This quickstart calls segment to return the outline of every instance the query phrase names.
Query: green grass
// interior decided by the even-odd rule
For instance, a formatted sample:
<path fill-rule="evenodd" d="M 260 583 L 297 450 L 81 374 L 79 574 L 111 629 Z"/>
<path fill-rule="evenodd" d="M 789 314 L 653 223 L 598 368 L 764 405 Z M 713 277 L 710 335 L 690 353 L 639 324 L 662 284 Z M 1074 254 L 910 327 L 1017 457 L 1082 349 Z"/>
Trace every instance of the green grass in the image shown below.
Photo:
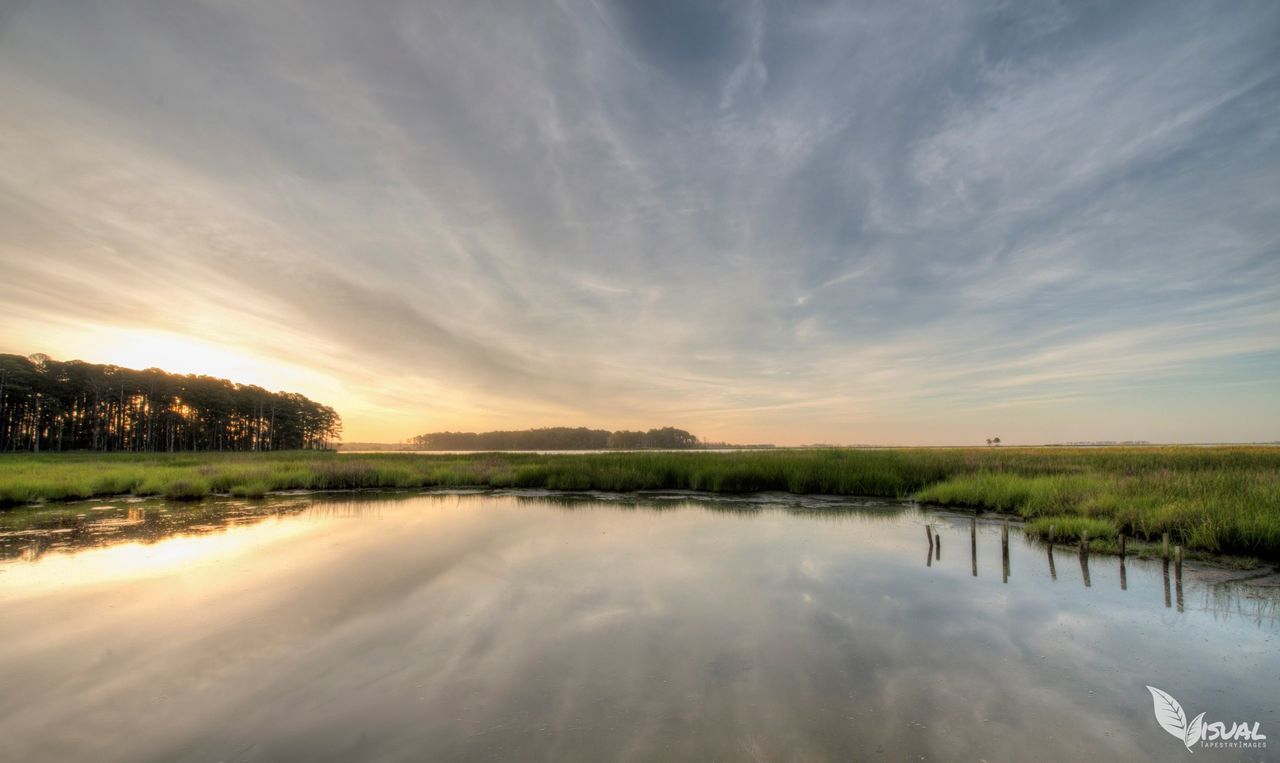
<path fill-rule="evenodd" d="M 1170 531 L 1175 543 L 1206 552 L 1280 557 L 1280 447 L 1222 447 L 891 449 L 788 450 L 726 453 L 680 452 L 563 454 L 505 453 L 434 455 L 394 453 L 350 454 L 299 452 L 261 454 L 0 454 L 0 506 L 125 494 L 192 500 L 214 493 L 252 498 L 287 489 L 421 488 L 466 486 L 621 491 L 682 489 L 721 492 L 785 491 L 797 493 L 913 497 L 923 502 L 1008 512 L 1028 519 L 1033 534 L 1054 523 L 1061 540 L 1074 539 L 1084 528 L 1103 545 L 1120 532 L 1142 541 Z"/>
<path fill-rule="evenodd" d="M 1086 532 L 1091 543 L 1096 545 L 1100 541 L 1113 540 L 1118 538 L 1120 530 L 1112 520 L 1104 518 L 1059 515 L 1038 517 L 1027 523 L 1024 529 L 1027 534 L 1049 541 L 1077 541 L 1083 538 Z"/>

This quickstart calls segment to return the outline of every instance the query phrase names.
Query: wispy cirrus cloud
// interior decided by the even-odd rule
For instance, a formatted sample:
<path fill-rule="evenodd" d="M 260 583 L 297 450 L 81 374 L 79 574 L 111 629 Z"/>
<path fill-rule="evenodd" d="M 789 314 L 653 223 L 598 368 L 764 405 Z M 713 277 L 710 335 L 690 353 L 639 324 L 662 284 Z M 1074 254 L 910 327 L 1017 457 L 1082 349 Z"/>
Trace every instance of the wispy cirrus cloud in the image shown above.
<path fill-rule="evenodd" d="M 334 3 L 22 4 L 0 15 L 0 246 L 1 350 L 79 354 L 110 361 L 113 342 L 157 327 L 259 358 L 264 383 L 293 384 L 340 407 L 352 439 L 393 439 L 426 429 L 570 423 L 633 427 L 670 421 L 712 437 L 790 442 L 965 442 L 997 428 L 1005 439 L 1274 439 L 1280 407 L 1280 319 L 1274 308 L 1280 276 L 1280 58 L 1274 46 L 1280 15 L 1271 3 L 1142 4 L 1096 9 L 1056 3 L 619 3 L 565 0 L 555 5 L 382 2 L 358 9 Z"/>

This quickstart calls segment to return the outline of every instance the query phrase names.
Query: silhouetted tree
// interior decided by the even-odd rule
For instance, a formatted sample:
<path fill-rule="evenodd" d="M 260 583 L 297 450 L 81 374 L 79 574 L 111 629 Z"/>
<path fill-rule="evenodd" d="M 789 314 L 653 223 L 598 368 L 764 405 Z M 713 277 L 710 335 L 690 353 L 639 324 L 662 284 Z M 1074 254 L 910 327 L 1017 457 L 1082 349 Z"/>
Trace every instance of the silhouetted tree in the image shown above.
<path fill-rule="evenodd" d="M 58 362 L 43 355 L 21 356 L 0 353 L 0 450 L 56 451 L 65 450 L 150 451 L 207 450 L 253 451 L 328 447 L 341 433 L 341 419 L 334 410 L 295 393 L 273 393 L 253 385 L 240 385 L 216 377 L 169 374 L 154 367 L 143 371 L 79 361 Z"/>
<path fill-rule="evenodd" d="M 645 434 L 644 447 L 648 448 L 675 449 L 692 448 L 697 446 L 697 437 L 686 431 L 672 427 L 665 427 L 660 429 L 651 429 Z"/>
<path fill-rule="evenodd" d="M 645 447 L 645 433 L 640 431 L 619 430 L 610 434 L 607 443 L 607 447 L 611 449 L 639 449 Z"/>
<path fill-rule="evenodd" d="M 411 439 L 412 447 L 423 450 L 585 450 L 663 448 L 693 448 L 698 446 L 698 439 L 687 431 L 670 427 L 652 429 L 647 432 L 623 431 L 612 432 L 583 428 L 554 427 L 528 430 L 480 432 L 438 432 L 419 435 Z"/>

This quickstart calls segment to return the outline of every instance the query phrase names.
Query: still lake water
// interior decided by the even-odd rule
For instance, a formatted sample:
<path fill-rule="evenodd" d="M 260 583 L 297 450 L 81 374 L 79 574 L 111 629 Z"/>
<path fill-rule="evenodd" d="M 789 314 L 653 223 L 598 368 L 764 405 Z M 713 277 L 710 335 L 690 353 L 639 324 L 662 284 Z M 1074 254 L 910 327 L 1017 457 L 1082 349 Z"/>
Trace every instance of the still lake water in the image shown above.
<path fill-rule="evenodd" d="M 1167 604 L 1161 563 L 1130 559 L 1122 591 L 1118 559 L 1093 555 L 1086 588 L 1076 553 L 1059 548 L 1051 576 L 1048 550 L 1013 533 L 1008 582 L 1004 582 L 997 523 L 977 522 L 977 575 L 973 574 L 968 516 L 924 511 L 908 503 L 766 496 L 728 500 L 678 496 L 556 496 L 501 493 L 319 495 L 175 505 L 151 500 L 0 513 L 0 759 L 7 761 L 420 760 L 1169 760 L 1189 752 L 1156 724 L 1147 684 L 1162 688 L 1207 722 L 1257 721 L 1269 749 L 1195 749 L 1195 760 L 1280 758 L 1280 590 L 1187 569 L 1180 612 L 1175 587 Z M 940 533 L 941 554 L 927 559 L 926 522 Z"/>

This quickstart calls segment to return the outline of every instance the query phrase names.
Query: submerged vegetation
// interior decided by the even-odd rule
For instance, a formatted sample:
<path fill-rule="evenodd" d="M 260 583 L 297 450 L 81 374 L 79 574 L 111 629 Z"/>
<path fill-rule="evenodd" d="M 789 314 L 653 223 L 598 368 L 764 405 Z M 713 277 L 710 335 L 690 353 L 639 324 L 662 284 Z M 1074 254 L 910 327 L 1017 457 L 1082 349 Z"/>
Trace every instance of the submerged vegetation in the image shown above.
<path fill-rule="evenodd" d="M 684 452 L 563 454 L 483 453 L 461 455 L 385 454 L 339 454 L 326 452 L 157 454 L 11 454 L 0 457 L 0 505 L 126 494 L 188 500 L 215 493 L 255 499 L 273 490 L 314 489 L 458 487 L 539 488 L 582 491 L 695 490 L 718 492 L 785 491 L 795 493 L 911 497 L 930 503 L 1008 512 L 1029 519 L 1031 533 L 1043 532 L 1052 523 L 1058 540 L 1075 540 L 1084 529 L 1101 542 L 1122 532 L 1137 539 L 1151 539 L 1170 531 L 1176 543 L 1208 552 L 1280 557 L 1280 447 L 1155 447 L 1127 448 L 824 449 L 726 453 Z"/>

